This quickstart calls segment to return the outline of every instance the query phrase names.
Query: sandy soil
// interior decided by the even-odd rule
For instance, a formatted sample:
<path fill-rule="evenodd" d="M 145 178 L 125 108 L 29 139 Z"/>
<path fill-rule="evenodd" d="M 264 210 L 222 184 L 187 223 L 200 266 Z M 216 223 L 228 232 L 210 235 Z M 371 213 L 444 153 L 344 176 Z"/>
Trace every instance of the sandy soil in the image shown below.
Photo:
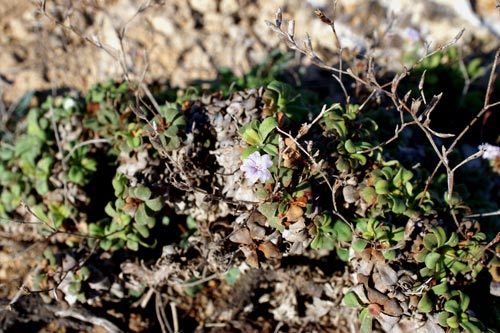
<path fill-rule="evenodd" d="M 156 0 L 144 1 L 126 0 L 40 1 L 30 0 L 13 1 L 1 0 L 0 5 L 0 98 L 8 105 L 17 101 L 28 90 L 42 90 L 67 87 L 82 91 L 87 90 L 92 84 L 110 77 L 120 80 L 125 70 L 136 78 L 155 79 L 168 79 L 174 85 L 184 86 L 194 79 L 214 79 L 219 68 L 228 67 L 238 74 L 244 73 L 263 60 L 270 51 L 284 45 L 266 25 L 265 20 L 273 20 L 276 9 L 282 5 L 285 20 L 296 19 L 296 38 L 303 39 L 308 32 L 317 51 L 328 59 L 328 52 L 336 52 L 330 29 L 314 16 L 314 8 L 322 8 L 327 15 L 333 15 L 332 1 L 320 0 L 289 0 L 283 5 L 282 1 L 220 0 Z M 420 1 L 409 4 L 407 0 L 369 2 L 358 1 L 339 1 L 336 12 L 336 28 L 344 47 L 361 49 L 372 44 L 374 39 L 383 44 L 385 50 L 383 56 L 396 57 L 403 50 L 419 46 L 418 37 L 434 46 L 452 39 L 463 27 L 466 31 L 460 42 L 466 45 L 474 38 L 492 40 L 495 29 L 493 22 L 499 21 L 494 0 L 475 1 L 477 12 L 472 11 L 468 1 Z"/>

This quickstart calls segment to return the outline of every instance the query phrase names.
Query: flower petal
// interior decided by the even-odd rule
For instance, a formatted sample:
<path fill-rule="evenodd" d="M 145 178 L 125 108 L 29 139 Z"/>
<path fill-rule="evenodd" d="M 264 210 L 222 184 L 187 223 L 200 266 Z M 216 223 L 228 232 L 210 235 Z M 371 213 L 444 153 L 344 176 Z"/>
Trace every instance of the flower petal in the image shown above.
<path fill-rule="evenodd" d="M 491 160 L 496 158 L 500 156 L 500 147 L 499 147 L 487 143 L 483 144 L 478 147 L 480 150 L 484 150 L 483 156 L 482 154 L 483 159 L 486 159 Z"/>
<path fill-rule="evenodd" d="M 271 167 L 272 167 L 273 163 L 271 159 L 270 160 L 270 156 L 266 154 L 267 155 L 263 155 L 261 161 L 264 167 L 267 169 Z"/>
<path fill-rule="evenodd" d="M 256 183 L 259 179 L 259 175 L 256 173 L 248 173 L 250 174 L 246 174 L 246 176 L 245 176 L 249 184 L 252 185 Z"/>
<path fill-rule="evenodd" d="M 246 165 L 244 162 L 244 164 L 240 166 L 240 170 L 246 173 L 251 172 L 253 172 L 255 170 L 255 166 L 250 165 L 247 163 Z"/>
<path fill-rule="evenodd" d="M 257 151 L 248 156 L 245 160 L 249 160 L 252 161 L 252 162 L 257 164 L 261 160 L 261 156 L 259 152 Z"/>
<path fill-rule="evenodd" d="M 271 172 L 270 174 L 269 170 L 265 169 L 266 170 L 261 170 L 258 172 L 259 176 L 259 180 L 263 183 L 264 183 L 269 179 L 271 178 Z"/>
<path fill-rule="evenodd" d="M 271 174 L 268 168 L 270 168 L 273 164 L 268 154 L 261 155 L 259 152 L 254 152 L 244 159 L 240 168 L 241 171 L 244 172 L 244 176 L 250 184 L 255 184 L 259 180 L 264 183 L 271 178 Z"/>

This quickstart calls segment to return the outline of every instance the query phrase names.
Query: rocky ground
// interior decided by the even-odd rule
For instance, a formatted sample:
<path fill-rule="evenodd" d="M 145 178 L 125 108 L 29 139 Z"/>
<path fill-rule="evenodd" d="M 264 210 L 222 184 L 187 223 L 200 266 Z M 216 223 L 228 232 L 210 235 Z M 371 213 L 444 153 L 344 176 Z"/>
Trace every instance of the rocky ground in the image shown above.
<path fill-rule="evenodd" d="M 310 0 L 268 1 L 236 0 L 97 0 L 17 1 L 0 0 L 0 114 L 4 122 L 24 94 L 30 91 L 45 91 L 50 95 L 53 91 L 68 89 L 84 93 L 91 85 L 109 78 L 120 80 L 126 75 L 147 82 L 168 80 L 172 85 L 185 87 L 195 80 L 216 80 L 220 68 L 227 67 L 239 76 L 263 61 L 275 49 L 287 50 L 286 46 L 264 21 L 274 21 L 276 9 L 281 5 L 285 21 L 295 19 L 295 37 L 301 40 L 309 33 L 316 53 L 327 63 L 338 50 L 329 27 L 317 18 L 313 10 L 319 8 L 333 18 L 333 1 Z M 335 16 L 336 28 L 342 47 L 360 54 L 370 54 L 395 69 L 403 69 L 404 63 L 400 59 L 409 50 L 418 49 L 423 54 L 427 45 L 431 49 L 452 41 L 467 51 L 479 46 L 484 52 L 495 49 L 500 35 L 499 16 L 495 1 L 475 1 L 473 6 L 467 1 L 440 0 L 430 1 L 370 1 L 357 0 L 353 1 L 338 1 Z M 236 313 L 251 311 L 244 307 L 250 300 L 266 302 L 265 295 L 248 295 L 253 283 L 262 286 L 279 281 L 284 295 L 287 291 L 287 284 L 300 286 L 311 299 L 323 292 L 331 296 L 339 290 L 328 290 L 328 284 L 341 284 L 345 276 L 324 276 L 324 262 L 318 261 L 315 269 L 321 278 L 315 281 L 308 280 L 311 273 L 305 267 L 292 273 L 282 269 L 271 276 L 248 276 L 241 283 L 241 293 L 229 295 L 213 286 L 196 304 L 184 304 L 180 307 L 186 315 L 203 319 L 224 318 L 237 319 Z M 28 272 L 34 268 L 33 260 L 40 250 L 38 243 L 25 244 L 23 238 L 31 229 L 3 227 L 0 236 L 0 280 L 3 300 L 19 297 Z M 334 332 L 354 332 L 349 322 L 357 318 L 352 313 L 339 313 L 339 318 L 329 318 L 332 327 L 342 327 Z M 30 297 L 22 300 L 28 312 L 15 314 L 28 320 L 53 313 L 38 313 L 36 309 L 46 309 Z M 312 318 L 320 313 L 319 308 L 335 308 L 338 304 L 318 301 L 305 311 Z M 139 319 L 130 321 L 130 329 L 140 333 L 146 324 Z M 275 319 L 291 316 L 288 309 L 276 307 Z M 233 308 L 233 313 L 218 313 L 223 308 Z M 249 331 L 250 327 L 241 322 L 240 331 Z M 224 332 L 222 327 L 219 331 L 214 322 L 212 332 Z M 112 332 L 113 328 L 104 323 L 100 326 Z M 83 326 L 73 331 L 89 331 L 88 327 Z M 78 318 L 64 309 L 68 318 Z M 48 326 L 45 331 L 58 331 Z M 456 40 L 463 28 L 465 32 Z"/>
<path fill-rule="evenodd" d="M 94 83 L 110 77 L 120 79 L 123 75 L 123 65 L 129 73 L 146 80 L 167 79 L 174 85 L 186 86 L 192 80 L 215 80 L 218 68 L 228 67 L 240 75 L 262 61 L 273 50 L 283 45 L 277 37 L 265 24 L 265 20 L 273 20 L 276 9 L 283 5 L 284 20 L 296 19 L 296 37 L 301 40 L 309 33 L 316 51 L 328 58 L 328 53 L 337 51 L 329 28 L 313 14 L 314 8 L 321 8 L 329 16 L 333 15 L 333 1 L 319 0 L 261 1 L 239 0 L 162 0 L 137 1 L 133 0 L 37 1 L 22 0 L 18 2 L 0 1 L 0 91 L 2 99 L 7 105 L 16 102 L 26 91 L 68 88 L 85 91 Z M 421 47 L 423 40 L 434 47 L 453 39 L 462 29 L 466 30 L 458 44 L 466 46 L 476 39 L 493 41 L 498 34 L 498 14 L 494 0 L 475 1 L 475 12 L 467 0 L 453 1 L 356 1 L 338 1 L 336 12 L 336 29 L 343 47 L 366 51 L 377 43 L 383 50 L 378 57 L 397 59 L 404 50 Z M 485 47 L 494 48 L 494 42 Z"/>

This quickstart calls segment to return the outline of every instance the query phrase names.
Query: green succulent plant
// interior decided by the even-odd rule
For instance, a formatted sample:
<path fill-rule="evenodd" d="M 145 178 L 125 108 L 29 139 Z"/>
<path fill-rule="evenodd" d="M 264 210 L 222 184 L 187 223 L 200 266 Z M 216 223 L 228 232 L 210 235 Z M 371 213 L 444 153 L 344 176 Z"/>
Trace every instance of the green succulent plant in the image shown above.
<path fill-rule="evenodd" d="M 278 157 L 278 136 L 274 131 L 278 124 L 278 123 L 274 117 L 267 117 L 261 122 L 255 120 L 243 126 L 239 129 L 239 133 L 241 136 L 249 146 L 241 153 L 241 159 L 244 159 L 256 151 L 262 151 L 268 154 L 272 157 Z"/>
<path fill-rule="evenodd" d="M 417 253 L 414 256 L 417 261 L 425 264 L 425 267 L 420 270 L 420 274 L 424 277 L 433 276 L 441 283 L 448 275 L 448 270 L 454 276 L 471 274 L 471 278 L 474 279 L 483 267 L 479 260 L 482 254 L 482 248 L 479 241 L 486 239 L 486 235 L 482 233 L 476 233 L 471 238 L 461 241 L 459 236 L 456 232 L 447 233 L 443 227 L 439 226 L 435 226 L 423 237 L 423 248 Z"/>
<path fill-rule="evenodd" d="M 373 138 L 373 134 L 377 131 L 378 125 L 369 118 L 360 114 L 358 105 L 348 105 L 346 110 L 340 107 L 333 108 L 330 112 L 324 114 L 322 121 L 324 130 L 323 136 L 333 141 L 327 142 L 327 149 L 331 151 L 336 169 L 343 173 L 348 173 L 360 167 L 364 166 L 367 162 L 367 156 L 373 153 L 364 154 L 360 152 L 373 148 L 373 144 L 365 140 L 371 137 Z"/>
<path fill-rule="evenodd" d="M 493 332 L 489 330 L 486 330 L 484 326 L 475 318 L 471 316 L 468 309 L 470 301 L 470 298 L 461 291 L 455 290 L 451 292 L 449 297 L 444 304 L 444 311 L 440 312 L 438 316 L 439 324 L 444 327 L 448 328 L 448 331 L 453 333 L 466 332 L 470 333 Z"/>
<path fill-rule="evenodd" d="M 133 187 L 129 187 L 129 180 L 123 175 L 118 172 L 113 180 L 113 185 L 117 199 L 114 203 L 110 202 L 105 208 L 106 213 L 110 216 L 111 220 L 106 219 L 98 223 L 94 223 L 90 224 L 89 229 L 91 235 L 99 239 L 99 245 L 105 250 L 115 250 L 125 246 L 129 249 L 136 251 L 139 249 L 139 245 L 147 247 L 153 247 L 157 243 L 154 239 L 150 245 L 145 241 L 151 241 L 151 230 L 156 226 L 157 220 L 156 214 L 163 208 L 164 202 L 160 196 L 154 197 L 150 189 L 140 184 Z"/>
<path fill-rule="evenodd" d="M 415 205 L 416 197 L 413 191 L 413 185 L 410 181 L 413 177 L 413 173 L 400 166 L 395 160 L 390 162 L 385 162 L 383 167 L 372 171 L 369 180 L 369 185 L 363 189 L 362 195 L 365 201 L 374 206 L 373 212 L 377 212 L 377 210 L 384 211 L 386 206 L 393 214 L 403 214 L 409 216 L 414 216 L 418 213 L 412 208 Z"/>
<path fill-rule="evenodd" d="M 149 120 L 144 130 L 154 148 L 164 157 L 168 152 L 180 147 L 183 133 L 186 128 L 186 120 L 182 112 L 174 105 L 165 105 L 160 107 L 160 113 Z"/>
<path fill-rule="evenodd" d="M 417 192 L 424 186 L 428 174 L 418 166 L 412 168 L 394 159 L 394 149 L 380 144 L 379 128 L 386 125 L 373 114 L 387 116 L 387 110 L 370 110 L 369 104 L 336 104 L 315 119 L 319 107 L 308 105 L 306 93 L 272 78 L 277 71 L 261 78 L 244 77 L 235 85 L 264 83 L 263 95 L 257 95 L 255 104 L 263 113 L 238 129 L 238 133 L 247 146 L 240 156 L 241 161 L 256 151 L 270 155 L 274 165 L 268 170 L 274 175 L 268 183 L 254 185 L 255 193 L 260 201 L 252 204 L 255 213 L 266 220 L 252 229 L 265 234 L 271 229 L 276 240 L 276 252 L 287 250 L 287 239 L 278 235 L 300 225 L 300 241 L 321 253 L 333 251 L 352 269 L 357 269 L 353 262 L 372 250 L 378 252 L 381 263 L 400 268 L 411 275 L 409 287 L 386 283 L 387 293 L 378 292 L 380 298 L 394 303 L 409 297 L 417 301 L 416 310 L 424 317 L 438 314 L 439 324 L 450 332 L 478 332 L 486 330 L 469 308 L 470 299 L 460 288 L 473 282 L 484 267 L 488 257 L 487 235 L 459 221 L 470 209 L 458 183 L 450 199 L 445 191 L 449 174 L 438 174 L 427 192 Z M 170 214 L 176 203 L 166 202 L 179 193 L 187 199 L 193 193 L 214 193 L 213 197 L 230 206 L 236 202 L 234 198 L 223 198 L 217 177 L 224 179 L 216 164 L 189 174 L 193 181 L 185 184 L 170 182 L 163 169 L 155 173 L 157 165 L 170 167 L 170 158 L 185 148 L 186 134 L 190 134 L 193 114 L 206 116 L 204 106 L 195 111 L 202 89 L 192 87 L 177 95 L 178 91 L 158 92 L 164 100 L 153 107 L 139 97 L 130 84 L 108 81 L 91 88 L 85 97 L 86 104 L 48 97 L 40 107 L 28 110 L 23 130 L 4 137 L 0 146 L 0 214 L 11 218 L 24 201 L 40 221 L 44 235 L 50 236 L 81 220 L 90 234 L 81 233 L 81 246 L 96 245 L 113 255 L 120 249 L 136 251 L 155 246 L 164 240 L 154 235 L 161 221 L 166 226 L 175 215 Z M 104 209 L 106 217 L 86 222 L 85 206 L 54 194 L 63 181 L 80 191 L 93 182 L 100 165 L 94 159 L 97 153 L 105 155 L 114 174 L 111 184 L 113 192 Z M 370 299 L 367 291 L 363 302 L 353 290 L 344 295 L 344 305 L 360 308 L 361 333 L 372 332 L 374 318 L 384 311 L 386 303 Z M 133 178 L 116 171 L 118 157 L 131 156 L 145 151 L 150 161 L 157 158 L 162 162 L 150 167 L 152 175 L 139 170 Z M 452 53 L 428 57 L 421 65 L 429 68 L 427 83 L 438 88 L 445 58 L 457 60 L 457 54 Z M 186 226 L 177 241 L 181 249 L 189 250 L 196 232 L 200 231 L 199 221 L 189 214 L 189 206 L 180 217 Z M 44 271 L 33 280 L 37 290 L 52 285 L 48 274 L 57 271 L 59 264 L 54 254 L 46 252 Z M 82 130 L 83 136 L 64 142 L 62 150 L 55 137 L 54 125 L 73 123 Z M 90 271 L 83 267 L 75 273 L 68 291 L 83 302 Z M 447 218 L 452 214 L 456 223 L 415 226 L 416 221 L 422 221 L 438 210 Z M 207 121 L 204 131 L 209 139 L 194 147 L 210 156 L 215 134 Z M 470 77 L 480 76 L 483 67 L 480 61 L 474 60 L 465 65 Z M 81 143 L 95 138 L 110 145 L 104 149 Z M 233 269 L 225 276 L 231 285 L 236 284 L 240 271 Z M 232 222 L 245 202 L 233 211 L 228 207 L 224 219 Z M 245 245 L 257 247 L 267 243 L 260 239 L 245 239 Z M 204 289 L 201 283 L 185 289 L 191 296 Z M 339 195 L 347 186 L 354 193 L 348 201 Z M 224 91 L 216 96 L 226 95 L 236 86 L 224 81 Z M 147 287 L 141 284 L 129 294 L 140 296 Z M 28 109 L 28 94 L 20 103 L 19 113 Z M 388 296 L 398 288 L 407 292 L 399 298 Z M 166 187 L 152 185 L 150 177 L 164 181 Z M 459 72 L 455 66 L 449 77 L 456 78 Z M 75 246 L 77 241 L 67 239 L 65 246 Z M 403 311 L 398 307 L 391 315 L 400 316 Z M 393 131 L 394 120 L 390 129 L 384 128 L 386 134 Z M 238 79 L 225 72 L 226 79 Z M 164 103 L 165 96 L 172 98 L 171 102 Z M 413 302 L 408 311 L 416 308 Z M 197 276 L 193 281 L 204 281 Z M 181 204 L 190 205 L 189 199 Z M 409 140 L 401 146 L 412 144 Z"/>
<path fill-rule="evenodd" d="M 265 104 L 264 111 L 264 115 L 274 115 L 278 112 L 284 113 L 290 120 L 299 121 L 305 119 L 309 112 L 308 108 L 304 104 L 299 93 L 289 85 L 281 81 L 273 80 L 266 87 L 266 89 L 262 98 Z"/>
<path fill-rule="evenodd" d="M 52 232 L 63 227 L 65 222 L 75 219 L 77 212 L 77 206 L 81 204 L 74 198 L 69 199 L 63 195 L 54 195 L 61 183 L 82 188 L 89 183 L 97 169 L 97 164 L 93 157 L 89 146 L 82 145 L 77 147 L 81 139 L 71 132 L 79 133 L 83 115 L 80 106 L 73 99 L 68 97 L 56 100 L 49 96 L 39 107 L 32 108 L 27 111 L 26 122 L 19 132 L 12 144 L 0 146 L 0 169 L 2 173 L 0 180 L 2 191 L 0 198 L 0 211 L 6 214 L 13 212 L 23 203 L 35 211 L 41 226 L 52 228 Z M 42 205 L 37 199 L 41 197 L 47 197 Z M 59 131 L 68 131 L 68 133 L 59 133 Z"/>

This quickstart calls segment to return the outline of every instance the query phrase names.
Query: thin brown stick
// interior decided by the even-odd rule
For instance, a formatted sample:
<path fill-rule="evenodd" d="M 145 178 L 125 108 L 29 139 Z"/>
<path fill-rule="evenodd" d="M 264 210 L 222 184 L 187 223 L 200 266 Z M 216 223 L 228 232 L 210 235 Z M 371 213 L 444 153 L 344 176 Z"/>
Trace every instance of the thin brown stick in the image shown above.
<path fill-rule="evenodd" d="M 155 291 L 155 309 L 158 321 L 160 325 L 162 332 L 163 333 L 174 333 L 167 319 L 164 309 L 164 307 L 161 294 L 157 291 Z"/>
<path fill-rule="evenodd" d="M 498 49 L 495 54 L 494 60 L 491 68 L 490 73 L 486 94 L 483 107 L 478 113 L 464 129 L 458 134 L 454 140 L 450 145 L 446 151 L 446 155 L 450 154 L 454 149 L 458 143 L 463 137 L 478 120 L 490 109 L 495 106 L 500 104 L 500 101 L 494 103 L 490 103 L 490 97 L 492 92 L 495 79 L 496 75 L 496 68 L 498 65 L 500 54 L 500 49 Z M 431 175 L 428 179 L 424 188 L 424 194 L 427 192 L 431 182 L 434 177 L 439 169 L 443 164 L 442 160 L 440 160 L 434 169 Z M 423 201 L 424 196 L 423 195 L 419 203 L 421 205 Z M 451 193 L 448 194 L 451 195 Z"/>

